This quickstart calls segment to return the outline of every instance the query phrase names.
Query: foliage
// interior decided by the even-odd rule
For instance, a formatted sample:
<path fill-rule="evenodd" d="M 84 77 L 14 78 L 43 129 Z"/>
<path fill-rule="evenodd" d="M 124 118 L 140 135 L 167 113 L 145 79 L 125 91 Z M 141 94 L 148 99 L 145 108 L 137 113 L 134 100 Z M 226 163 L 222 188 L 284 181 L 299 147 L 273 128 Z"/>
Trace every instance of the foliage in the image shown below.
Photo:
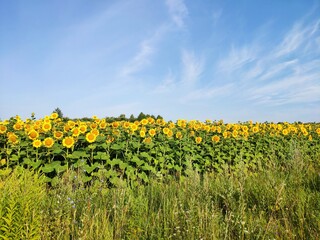
<path fill-rule="evenodd" d="M 86 173 L 82 177 L 83 183 L 102 179 L 110 186 L 138 185 L 142 183 L 148 183 L 151 177 L 163 178 L 168 175 L 183 178 L 187 176 L 189 171 L 195 170 L 201 174 L 215 172 L 223 172 L 225 164 L 232 170 L 237 169 L 239 165 L 245 165 L 248 171 L 255 171 L 262 168 L 271 159 L 277 159 L 277 164 L 283 164 L 294 155 L 293 149 L 302 149 L 300 153 L 314 159 L 319 158 L 320 150 L 320 124 L 316 123 L 305 124 L 301 123 L 258 123 L 248 122 L 233 124 L 226 124 L 221 121 L 193 121 L 179 120 L 175 122 L 167 122 L 161 118 L 157 119 L 150 117 L 138 121 L 130 122 L 125 120 L 108 123 L 105 119 L 99 119 L 95 117 L 86 121 L 61 119 L 57 113 L 38 120 L 32 119 L 21 120 L 19 116 L 0 123 L 0 153 L 2 169 L 12 169 L 19 165 L 27 168 L 38 169 L 45 174 L 46 180 L 54 185 L 58 180 L 60 175 L 66 171 L 74 170 L 79 173 Z"/>
<path fill-rule="evenodd" d="M 178 180 L 167 177 L 162 179 L 150 178 L 148 185 L 126 186 L 114 188 L 108 188 L 103 180 L 84 184 L 76 171 L 64 172 L 54 187 L 45 187 L 42 176 L 25 169 L 19 168 L 12 173 L 0 178 L 1 220 L 0 238 L 5 239 L 191 239 L 319 239 L 320 213 L 319 199 L 320 195 L 319 161 L 302 157 L 300 150 L 294 148 L 294 154 L 282 164 L 277 164 L 277 158 L 268 160 L 262 169 L 250 173 L 244 163 L 233 170 L 225 164 L 221 173 L 206 173 L 201 176 L 197 171 L 190 170 L 188 177 Z"/>

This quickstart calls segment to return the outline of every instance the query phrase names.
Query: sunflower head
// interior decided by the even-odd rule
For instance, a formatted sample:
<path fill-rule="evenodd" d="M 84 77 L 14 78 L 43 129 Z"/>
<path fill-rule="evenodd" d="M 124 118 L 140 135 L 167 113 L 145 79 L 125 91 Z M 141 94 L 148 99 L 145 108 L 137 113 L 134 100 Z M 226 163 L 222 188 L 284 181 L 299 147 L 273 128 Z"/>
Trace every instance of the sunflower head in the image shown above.
<path fill-rule="evenodd" d="M 216 143 L 218 143 L 220 141 L 220 137 L 216 135 L 215 134 L 212 138 L 212 141 Z"/>
<path fill-rule="evenodd" d="M 59 116 L 57 112 L 53 112 L 50 116 L 51 119 L 57 119 Z"/>
<path fill-rule="evenodd" d="M 37 148 L 41 147 L 42 143 L 41 140 L 37 139 L 33 140 L 33 147 Z"/>
<path fill-rule="evenodd" d="M 54 131 L 54 137 L 57 139 L 61 139 L 63 136 L 63 132 L 61 131 Z"/>
<path fill-rule="evenodd" d="M 95 133 L 90 132 L 86 134 L 86 138 L 87 142 L 91 143 L 95 142 L 95 141 L 97 137 L 97 135 L 93 134 Z"/>
<path fill-rule="evenodd" d="M 75 141 L 73 137 L 67 137 L 63 139 L 62 143 L 64 147 L 69 148 L 70 148 L 74 145 Z"/>
<path fill-rule="evenodd" d="M 140 137 L 144 138 L 146 134 L 145 131 L 141 130 L 140 133 Z"/>
<path fill-rule="evenodd" d="M 143 142 L 149 144 L 152 142 L 152 138 L 150 137 L 148 137 L 144 139 Z"/>
<path fill-rule="evenodd" d="M 52 126 L 50 122 L 44 122 L 42 126 L 42 130 L 45 132 L 47 132 L 51 130 Z"/>
<path fill-rule="evenodd" d="M 48 137 L 43 140 L 43 145 L 48 148 L 51 148 L 52 147 L 54 143 L 54 139 L 50 137 Z"/>
<path fill-rule="evenodd" d="M 181 139 L 183 136 L 181 132 L 179 131 L 178 131 L 175 136 L 176 136 L 177 139 Z"/>
<path fill-rule="evenodd" d="M 154 129 L 150 129 L 148 132 L 151 137 L 154 137 L 156 133 L 156 130 Z"/>
<path fill-rule="evenodd" d="M 197 144 L 200 144 L 202 141 L 202 137 L 196 137 L 195 140 Z"/>
<path fill-rule="evenodd" d="M 19 141 L 18 136 L 14 133 L 10 133 L 12 132 L 8 133 L 8 139 L 10 143 L 15 144 L 19 143 Z"/>
<path fill-rule="evenodd" d="M 29 131 L 28 134 L 29 139 L 33 140 L 38 138 L 39 137 L 39 133 L 35 130 L 34 131 L 33 129 Z"/>
<path fill-rule="evenodd" d="M 0 134 L 5 134 L 7 130 L 7 127 L 4 125 L 0 125 Z"/>

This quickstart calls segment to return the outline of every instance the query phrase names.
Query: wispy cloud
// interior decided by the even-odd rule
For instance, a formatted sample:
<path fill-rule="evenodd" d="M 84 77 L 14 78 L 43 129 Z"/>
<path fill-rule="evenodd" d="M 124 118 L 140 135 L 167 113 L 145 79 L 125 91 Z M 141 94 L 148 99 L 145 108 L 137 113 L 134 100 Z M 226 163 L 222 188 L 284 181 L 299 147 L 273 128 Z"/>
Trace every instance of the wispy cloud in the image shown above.
<path fill-rule="evenodd" d="M 214 26 L 215 25 L 217 24 L 223 13 L 223 9 L 221 7 L 220 9 L 213 11 L 212 16 Z"/>
<path fill-rule="evenodd" d="M 232 72 L 238 69 L 255 60 L 256 58 L 255 54 L 255 50 L 253 46 L 249 47 L 245 46 L 240 48 L 235 48 L 233 45 L 228 56 L 220 61 L 218 64 L 218 68 L 220 71 L 227 72 Z"/>
<path fill-rule="evenodd" d="M 307 29 L 303 28 L 302 24 L 297 22 L 285 37 L 282 42 L 275 50 L 275 57 L 280 57 L 289 54 L 299 48 L 305 40 Z"/>
<path fill-rule="evenodd" d="M 230 83 L 222 86 L 210 87 L 208 87 L 202 88 L 191 91 L 190 92 L 186 94 L 186 96 L 181 97 L 180 101 L 182 102 L 186 102 L 195 100 L 199 100 L 208 99 L 220 96 L 225 96 L 231 92 L 232 92 L 234 86 L 235 85 Z"/>
<path fill-rule="evenodd" d="M 203 57 L 199 57 L 194 54 L 195 53 L 187 50 L 183 50 L 181 59 L 182 57 L 183 70 L 181 83 L 185 85 L 190 85 L 188 86 L 195 84 L 199 79 L 204 70 L 204 62 L 205 62 Z"/>
<path fill-rule="evenodd" d="M 170 15 L 174 23 L 180 28 L 184 27 L 185 23 L 184 22 L 185 19 L 188 15 L 188 10 L 183 0 L 166 0 L 166 4 L 168 8 Z"/>
<path fill-rule="evenodd" d="M 168 27 L 166 25 L 162 25 L 156 30 L 152 36 L 142 41 L 140 45 L 138 53 L 121 69 L 120 76 L 123 77 L 127 77 L 138 72 L 142 70 L 150 64 L 151 64 L 151 58 L 153 55 L 157 50 L 157 46 L 158 42 L 162 39 L 163 35 L 168 31 Z"/>
<path fill-rule="evenodd" d="M 299 21 L 294 24 L 283 37 L 281 41 L 273 46 L 267 45 L 263 48 L 264 44 L 260 39 L 259 42 L 253 42 L 253 46 L 263 46 L 258 51 L 255 47 L 249 48 L 248 46 L 232 47 L 228 56 L 220 61 L 216 67 L 220 70 L 224 70 L 224 77 L 231 79 L 238 79 L 239 85 L 242 89 L 241 93 L 247 100 L 252 101 L 256 104 L 271 105 L 282 105 L 296 103 L 310 103 L 320 101 L 320 96 L 319 92 L 320 84 L 320 53 L 318 49 L 317 41 L 320 36 L 319 19 L 315 21 L 307 24 L 303 21 Z M 237 80 L 233 82 L 237 85 Z"/>
<path fill-rule="evenodd" d="M 154 92 L 157 93 L 162 93 L 169 92 L 175 89 L 176 85 L 176 78 L 173 74 L 171 69 L 165 77 L 163 81 L 156 87 Z"/>

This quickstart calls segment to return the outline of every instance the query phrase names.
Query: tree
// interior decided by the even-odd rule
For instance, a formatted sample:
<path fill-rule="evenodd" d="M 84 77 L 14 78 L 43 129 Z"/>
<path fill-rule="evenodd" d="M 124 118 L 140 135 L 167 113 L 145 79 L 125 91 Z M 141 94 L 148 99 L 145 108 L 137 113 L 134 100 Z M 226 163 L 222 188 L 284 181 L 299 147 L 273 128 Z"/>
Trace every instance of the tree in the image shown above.
<path fill-rule="evenodd" d="M 138 115 L 137 120 L 140 121 L 145 118 L 146 118 L 146 115 L 142 112 Z"/>
<path fill-rule="evenodd" d="M 129 120 L 130 122 L 134 122 L 136 120 L 133 114 L 131 114 Z"/>
<path fill-rule="evenodd" d="M 60 108 L 57 107 L 53 112 L 57 113 L 59 118 L 63 118 L 63 114 Z"/>

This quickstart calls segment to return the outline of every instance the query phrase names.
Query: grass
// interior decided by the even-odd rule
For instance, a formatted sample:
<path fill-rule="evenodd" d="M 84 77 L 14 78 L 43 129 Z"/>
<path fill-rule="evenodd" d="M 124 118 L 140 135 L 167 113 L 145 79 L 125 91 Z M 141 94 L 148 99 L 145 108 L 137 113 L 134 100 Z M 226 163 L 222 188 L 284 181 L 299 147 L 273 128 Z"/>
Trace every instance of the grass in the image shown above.
<path fill-rule="evenodd" d="M 128 187 L 108 188 L 103 181 L 95 181 L 89 186 L 84 184 L 75 172 L 70 171 L 62 176 L 55 187 L 48 187 L 42 175 L 25 169 L 17 168 L 10 174 L 3 174 L 0 178 L 0 239 L 148 239 L 320 239 L 320 158 L 313 159 L 294 150 L 292 158 L 280 163 L 275 159 L 262 164 L 264 168 L 250 172 L 245 164 L 239 164 L 234 171 L 226 164 L 222 173 L 208 173 L 203 176 L 194 171 L 189 171 L 189 176 L 180 178 L 152 179 L 149 184 Z"/>

